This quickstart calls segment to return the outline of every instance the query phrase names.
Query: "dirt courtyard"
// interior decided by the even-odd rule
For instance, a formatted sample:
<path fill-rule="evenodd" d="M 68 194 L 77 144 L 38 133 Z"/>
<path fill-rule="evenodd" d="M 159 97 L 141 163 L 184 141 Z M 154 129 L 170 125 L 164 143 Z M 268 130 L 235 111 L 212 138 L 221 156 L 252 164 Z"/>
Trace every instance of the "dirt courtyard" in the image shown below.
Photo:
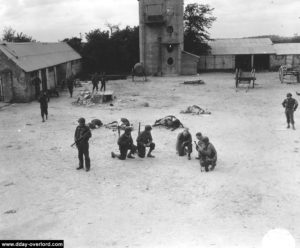
<path fill-rule="evenodd" d="M 71 105 L 82 88 L 75 88 L 74 98 L 70 98 L 67 91 L 62 92 L 59 98 L 51 98 L 49 105 L 49 120 L 42 124 L 38 102 L 15 104 L 0 108 L 0 200 L 0 239 L 63 239 L 67 248 L 104 247 L 171 247 L 260 247 L 264 235 L 271 229 L 280 228 L 288 230 L 296 241 L 296 246 L 300 244 L 300 109 L 295 112 L 296 130 L 286 129 L 284 110 L 281 104 L 289 91 L 300 102 L 295 92 L 300 90 L 299 84 L 280 84 L 277 73 L 257 73 L 257 87 L 249 90 L 245 87 L 235 90 L 233 73 L 207 73 L 193 77 L 174 77 L 162 78 L 150 77 L 148 82 L 131 82 L 131 79 L 107 82 L 107 89 L 114 91 L 116 96 L 112 106 L 105 104 L 88 107 Z M 98 117 L 105 124 L 126 116 L 133 124 L 135 129 L 131 134 L 136 140 L 139 121 L 144 126 L 167 115 L 176 115 L 185 126 L 189 127 L 195 140 L 195 133 L 199 131 L 208 136 L 218 151 L 218 162 L 215 171 L 201 174 L 195 150 L 190 161 L 175 154 L 176 136 L 182 129 L 171 131 L 163 128 L 153 127 L 152 134 L 157 149 L 152 153 L 157 157 L 121 161 L 110 157 L 110 151 L 118 152 L 117 141 L 119 134 L 103 127 L 92 131 L 90 142 L 91 172 L 77 171 L 78 162 L 76 149 L 71 147 L 78 118 L 83 117 L 88 121 Z M 211 111 L 211 115 L 194 116 L 179 113 L 188 106 L 194 104 Z M 200 79 L 205 81 L 205 85 L 183 85 L 182 81 Z"/>

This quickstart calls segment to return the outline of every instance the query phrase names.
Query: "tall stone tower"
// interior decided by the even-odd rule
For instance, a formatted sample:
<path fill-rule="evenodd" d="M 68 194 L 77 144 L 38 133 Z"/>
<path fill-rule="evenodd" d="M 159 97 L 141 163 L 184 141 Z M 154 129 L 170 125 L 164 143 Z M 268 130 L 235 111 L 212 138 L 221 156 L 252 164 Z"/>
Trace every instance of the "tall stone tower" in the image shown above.
<path fill-rule="evenodd" d="M 147 74 L 154 75 L 177 75 L 181 74 L 181 70 L 183 43 L 183 0 L 139 0 L 139 28 L 140 62 L 143 62 Z"/>

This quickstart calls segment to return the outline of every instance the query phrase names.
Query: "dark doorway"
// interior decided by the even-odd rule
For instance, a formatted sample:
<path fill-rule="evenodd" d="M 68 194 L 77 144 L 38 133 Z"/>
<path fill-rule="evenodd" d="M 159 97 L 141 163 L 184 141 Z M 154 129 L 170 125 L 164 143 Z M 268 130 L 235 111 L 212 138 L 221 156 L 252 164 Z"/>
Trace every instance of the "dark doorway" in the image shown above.
<path fill-rule="evenodd" d="M 236 55 L 235 58 L 235 67 L 240 69 L 250 71 L 251 69 L 251 55 Z"/>
<path fill-rule="evenodd" d="M 269 55 L 261 54 L 257 54 L 259 55 L 254 55 L 254 66 L 255 70 L 259 71 L 268 70 L 269 70 L 270 58 L 270 56 Z"/>
<path fill-rule="evenodd" d="M 42 90 L 45 91 L 47 90 L 47 80 L 46 73 L 46 69 L 42 69 L 41 71 L 42 83 Z"/>

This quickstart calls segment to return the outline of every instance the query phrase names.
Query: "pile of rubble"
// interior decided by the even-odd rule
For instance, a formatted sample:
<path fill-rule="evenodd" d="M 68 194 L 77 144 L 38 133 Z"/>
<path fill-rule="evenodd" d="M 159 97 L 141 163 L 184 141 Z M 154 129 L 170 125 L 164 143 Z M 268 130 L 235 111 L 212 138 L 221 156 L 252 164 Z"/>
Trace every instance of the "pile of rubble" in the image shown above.
<path fill-rule="evenodd" d="M 78 94 L 77 98 L 78 99 L 71 104 L 78 105 L 86 105 L 88 106 L 95 105 L 96 101 L 95 102 L 95 98 L 97 98 L 95 94 L 91 93 L 89 90 L 85 89 L 86 90 L 83 90 Z"/>

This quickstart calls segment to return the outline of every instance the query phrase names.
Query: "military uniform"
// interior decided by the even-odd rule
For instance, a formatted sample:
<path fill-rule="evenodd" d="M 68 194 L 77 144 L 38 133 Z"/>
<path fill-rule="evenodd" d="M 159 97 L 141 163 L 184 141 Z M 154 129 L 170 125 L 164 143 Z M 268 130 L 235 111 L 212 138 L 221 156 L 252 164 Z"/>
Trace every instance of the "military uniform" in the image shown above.
<path fill-rule="evenodd" d="M 151 133 L 152 128 L 150 125 L 146 125 L 145 127 L 145 131 L 141 132 L 137 138 L 137 142 L 138 156 L 142 158 L 144 158 L 146 153 L 146 147 L 148 147 L 150 148 L 148 153 L 147 156 L 148 157 L 154 157 L 151 153 L 155 148 L 155 143 L 151 142 L 153 141 Z"/>
<path fill-rule="evenodd" d="M 105 73 L 103 73 L 101 79 L 101 86 L 100 91 L 102 91 L 102 88 L 105 93 L 106 89 L 106 78 Z"/>
<path fill-rule="evenodd" d="M 85 121 L 84 118 L 80 118 L 78 121 L 80 125 L 76 128 L 74 137 L 78 151 L 79 165 L 80 166 L 76 169 L 83 169 L 83 155 L 85 159 L 85 163 L 86 171 L 88 171 L 90 170 L 90 166 L 89 147 L 89 142 L 88 144 L 89 139 L 92 135 L 90 129 L 85 125 Z"/>
<path fill-rule="evenodd" d="M 112 152 L 112 156 L 113 158 L 117 157 L 121 160 L 125 160 L 127 158 L 125 157 L 131 158 L 135 158 L 131 155 L 134 154 L 136 151 L 136 147 L 133 143 L 133 140 L 131 134 L 131 129 L 130 127 L 126 127 L 125 132 L 119 137 L 118 142 L 120 153 L 120 155 L 117 155 Z M 130 150 L 129 154 L 127 155 L 128 150 Z"/>
<path fill-rule="evenodd" d="M 183 132 L 179 133 L 178 137 L 177 138 L 176 150 L 177 150 L 179 156 L 183 156 L 187 154 L 186 153 L 188 154 L 188 159 L 190 159 L 190 155 L 192 152 L 192 137 L 190 133 L 186 130 Z"/>
<path fill-rule="evenodd" d="M 200 166 L 205 168 L 205 171 L 208 172 L 209 170 L 209 165 L 211 165 L 211 170 L 213 170 L 215 168 L 217 160 L 217 152 L 214 146 L 210 143 L 208 138 L 207 137 L 203 137 L 203 143 L 204 143 L 202 148 L 199 148 L 199 152 Z"/>
<path fill-rule="evenodd" d="M 99 78 L 98 73 L 95 73 L 92 78 L 93 90 L 92 90 L 93 92 L 95 88 L 97 92 L 98 90 Z"/>
<path fill-rule="evenodd" d="M 47 120 L 48 118 L 48 103 L 50 99 L 49 98 L 46 93 L 45 91 L 44 94 L 43 92 L 39 98 L 41 113 L 43 123 L 45 121 L 44 117 L 45 115 Z"/>
<path fill-rule="evenodd" d="M 290 123 L 292 124 L 292 128 L 295 129 L 294 124 L 294 110 L 295 112 L 298 106 L 298 103 L 296 99 L 292 98 L 292 94 L 288 92 L 287 97 L 283 102 L 282 104 L 285 109 L 285 113 L 287 121 L 287 128 L 290 128 Z"/>

